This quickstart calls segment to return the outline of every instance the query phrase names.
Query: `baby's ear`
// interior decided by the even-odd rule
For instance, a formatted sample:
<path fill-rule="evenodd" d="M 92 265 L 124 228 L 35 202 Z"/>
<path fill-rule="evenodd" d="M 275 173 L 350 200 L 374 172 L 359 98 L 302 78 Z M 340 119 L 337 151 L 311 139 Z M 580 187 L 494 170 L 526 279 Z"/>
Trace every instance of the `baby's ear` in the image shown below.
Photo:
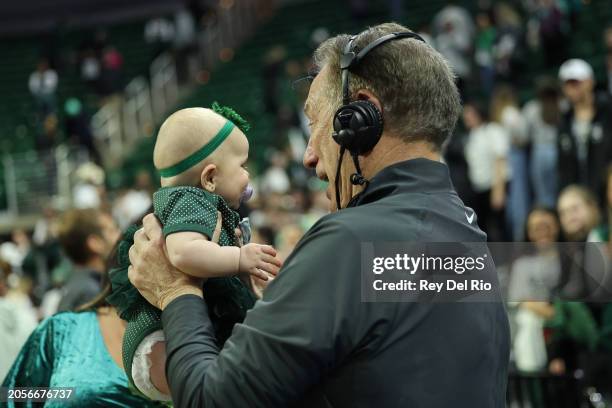
<path fill-rule="evenodd" d="M 211 193 L 215 191 L 215 178 L 217 174 L 217 168 L 215 164 L 209 164 L 204 167 L 201 173 L 200 178 L 200 183 L 202 187 L 206 190 Z"/>

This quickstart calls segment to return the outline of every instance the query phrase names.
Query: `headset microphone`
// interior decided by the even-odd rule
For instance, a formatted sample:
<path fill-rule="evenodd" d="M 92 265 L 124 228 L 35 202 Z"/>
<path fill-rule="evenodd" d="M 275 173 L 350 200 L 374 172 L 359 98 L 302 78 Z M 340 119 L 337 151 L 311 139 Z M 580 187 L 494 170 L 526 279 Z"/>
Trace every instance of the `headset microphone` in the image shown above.
<path fill-rule="evenodd" d="M 369 180 L 368 180 L 360 174 L 356 173 L 354 173 L 350 176 L 350 180 L 353 185 L 366 185 L 366 187 L 369 183 Z"/>

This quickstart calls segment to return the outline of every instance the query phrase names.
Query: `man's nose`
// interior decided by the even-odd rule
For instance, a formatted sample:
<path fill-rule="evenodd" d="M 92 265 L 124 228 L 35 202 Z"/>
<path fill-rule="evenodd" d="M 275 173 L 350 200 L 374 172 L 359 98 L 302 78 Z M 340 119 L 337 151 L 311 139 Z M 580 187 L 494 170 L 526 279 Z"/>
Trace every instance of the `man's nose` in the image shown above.
<path fill-rule="evenodd" d="M 304 153 L 303 158 L 303 163 L 304 167 L 308 168 L 313 169 L 315 168 L 317 164 L 319 159 L 315 153 L 313 148 L 311 146 L 310 141 Z"/>

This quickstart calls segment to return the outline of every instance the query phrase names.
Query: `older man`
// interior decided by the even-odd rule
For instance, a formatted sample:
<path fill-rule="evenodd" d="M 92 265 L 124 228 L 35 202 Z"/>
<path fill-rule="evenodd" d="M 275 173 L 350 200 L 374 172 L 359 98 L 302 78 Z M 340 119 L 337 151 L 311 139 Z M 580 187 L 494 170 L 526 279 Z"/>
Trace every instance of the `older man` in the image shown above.
<path fill-rule="evenodd" d="M 395 23 L 373 27 L 353 38 L 342 34 L 323 43 L 314 55 L 319 72 L 312 83 L 305 109 L 313 130 L 303 164 L 316 170 L 318 177 L 328 181 L 333 207 L 344 208 L 320 219 L 305 235 L 285 263 L 278 277 L 270 284 L 242 324 L 237 325 L 223 349 L 218 351 L 201 289 L 196 282 L 172 269 L 164 257 L 160 227 L 154 218 L 148 217 L 131 250 L 132 266 L 129 278 L 149 301 L 163 310 L 162 319 L 167 338 L 167 377 L 176 407 L 373 407 L 504 407 L 509 344 L 507 319 L 502 303 L 362 302 L 360 271 L 362 241 L 428 242 L 446 241 L 485 242 L 485 234 L 478 229 L 473 213 L 463 205 L 452 187 L 447 166 L 440 162 L 440 147 L 452 132 L 461 107 L 451 71 L 443 58 L 417 36 Z"/>

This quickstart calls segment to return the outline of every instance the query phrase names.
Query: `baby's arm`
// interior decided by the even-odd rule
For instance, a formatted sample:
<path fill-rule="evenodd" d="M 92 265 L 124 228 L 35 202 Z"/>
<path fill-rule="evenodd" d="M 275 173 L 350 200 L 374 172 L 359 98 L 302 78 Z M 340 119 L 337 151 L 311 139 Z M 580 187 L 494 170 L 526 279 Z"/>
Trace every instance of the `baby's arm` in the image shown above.
<path fill-rule="evenodd" d="M 240 250 L 238 247 L 228 246 L 222 247 L 215 243 L 208 240 L 206 236 L 200 233 L 192 232 L 178 232 L 166 236 L 166 243 L 169 259 L 173 266 L 185 273 L 194 276 L 204 278 L 230 275 L 237 274 L 239 263 Z"/>
<path fill-rule="evenodd" d="M 249 244 L 241 248 L 233 246 L 221 246 L 207 239 L 205 235 L 194 232 L 177 232 L 167 236 L 166 241 L 169 259 L 173 266 L 185 273 L 194 276 L 204 278 L 233 275 L 240 272 L 248 272 L 265 280 L 269 279 L 266 272 L 276 276 L 281 263 L 276 257 L 276 252 L 272 247 L 256 244 Z"/>

